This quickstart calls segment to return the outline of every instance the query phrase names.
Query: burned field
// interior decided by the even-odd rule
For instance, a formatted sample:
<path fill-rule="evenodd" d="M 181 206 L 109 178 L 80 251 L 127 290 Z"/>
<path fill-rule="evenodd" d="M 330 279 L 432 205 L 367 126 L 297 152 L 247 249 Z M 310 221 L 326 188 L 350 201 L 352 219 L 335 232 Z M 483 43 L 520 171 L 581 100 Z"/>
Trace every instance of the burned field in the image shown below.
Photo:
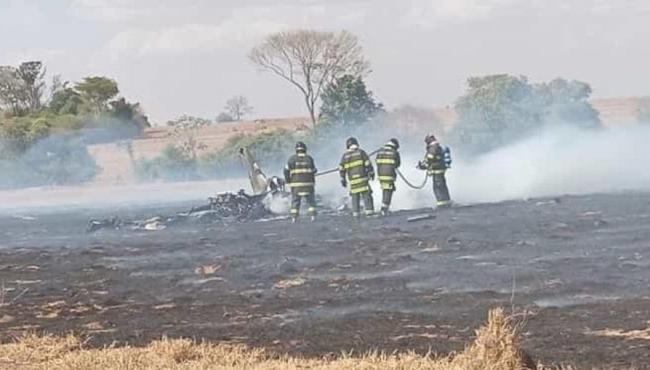
<path fill-rule="evenodd" d="M 514 308 L 524 321 L 523 344 L 535 361 L 605 367 L 650 367 L 650 194 L 631 193 L 537 200 L 461 207 L 434 213 L 436 218 L 407 222 L 428 210 L 400 212 L 389 217 L 355 223 L 345 216 L 323 215 L 318 222 L 293 225 L 285 220 L 194 223 L 150 230 L 102 229 L 90 234 L 85 232 L 89 219 L 150 218 L 159 214 L 172 214 L 184 205 L 135 210 L 115 210 L 0 216 L 0 334 L 5 342 L 23 332 L 76 333 L 87 336 L 89 345 L 98 346 L 116 343 L 146 344 L 165 335 L 248 344 L 278 352 L 309 356 L 375 349 L 446 353 L 463 349 L 484 320 L 490 307 Z"/>

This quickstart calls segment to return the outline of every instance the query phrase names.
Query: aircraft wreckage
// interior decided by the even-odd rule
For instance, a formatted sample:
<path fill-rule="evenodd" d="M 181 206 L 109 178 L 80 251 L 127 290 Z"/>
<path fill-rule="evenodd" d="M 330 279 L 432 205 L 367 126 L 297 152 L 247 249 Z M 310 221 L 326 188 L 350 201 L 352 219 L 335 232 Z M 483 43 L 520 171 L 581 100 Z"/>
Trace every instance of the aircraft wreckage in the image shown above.
<path fill-rule="evenodd" d="M 284 180 L 278 177 L 267 177 L 254 157 L 247 148 L 240 148 L 239 156 L 246 169 L 251 183 L 252 195 L 242 189 L 235 193 L 230 192 L 220 193 L 213 197 L 208 197 L 208 204 L 196 207 L 184 212 L 169 216 L 160 216 L 138 220 L 127 220 L 114 217 L 106 219 L 89 221 L 86 232 L 91 233 L 104 229 L 151 230 L 161 230 L 173 225 L 188 223 L 239 222 L 259 220 L 275 216 L 268 206 L 273 199 L 290 197 L 286 191 Z"/>

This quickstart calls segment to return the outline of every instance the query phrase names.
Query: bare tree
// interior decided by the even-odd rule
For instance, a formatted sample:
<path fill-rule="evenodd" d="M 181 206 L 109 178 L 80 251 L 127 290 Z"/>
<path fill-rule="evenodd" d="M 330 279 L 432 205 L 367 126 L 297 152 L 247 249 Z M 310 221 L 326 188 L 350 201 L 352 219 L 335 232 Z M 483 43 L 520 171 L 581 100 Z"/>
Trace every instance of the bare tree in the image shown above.
<path fill-rule="evenodd" d="M 200 129 L 211 124 L 211 121 L 201 118 L 187 115 L 183 115 L 176 119 L 167 122 L 167 126 L 173 127 L 170 134 L 175 140 L 176 144 L 174 145 L 185 157 L 194 161 L 198 158 L 199 153 L 207 149 L 207 145 L 201 142 L 196 138 L 200 136 Z"/>
<path fill-rule="evenodd" d="M 369 72 L 369 64 L 363 56 L 362 49 L 356 37 L 347 31 L 343 31 L 336 33 L 305 30 L 298 30 L 277 33 L 269 36 L 259 45 L 252 50 L 249 57 L 256 65 L 281 77 L 296 87 L 303 95 L 313 125 L 316 125 L 316 104 L 324 87 L 342 75 L 363 76 Z"/>
<path fill-rule="evenodd" d="M 241 121 L 243 117 L 253 111 L 253 107 L 249 105 L 246 97 L 242 96 L 235 96 L 227 101 L 224 108 L 229 115 L 236 121 Z"/>
<path fill-rule="evenodd" d="M 10 109 L 14 115 L 21 115 L 40 110 L 43 106 L 45 91 L 47 86 L 45 81 L 46 69 L 42 62 L 38 61 L 30 61 L 21 63 L 18 67 L 8 66 L 0 66 L 0 105 Z M 52 88 L 54 89 L 56 84 L 60 84 L 60 78 L 54 78 Z"/>

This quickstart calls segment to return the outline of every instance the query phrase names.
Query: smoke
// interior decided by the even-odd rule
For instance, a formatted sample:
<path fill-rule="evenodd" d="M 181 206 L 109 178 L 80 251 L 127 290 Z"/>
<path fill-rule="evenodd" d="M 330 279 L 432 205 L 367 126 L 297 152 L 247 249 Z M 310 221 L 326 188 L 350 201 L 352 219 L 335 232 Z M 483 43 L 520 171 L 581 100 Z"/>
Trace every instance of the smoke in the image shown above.
<path fill-rule="evenodd" d="M 190 182 L 155 183 L 120 185 L 109 185 L 91 184 L 76 186 L 54 187 L 37 187 L 14 190 L 0 191 L 0 214 L 34 214 L 54 212 L 65 210 L 100 209 L 128 209 L 134 207 L 156 206 L 191 202 L 195 205 L 206 204 L 208 197 L 221 192 L 232 191 L 251 187 L 248 178 L 239 178 L 229 180 Z M 178 207 L 188 207 L 187 203 Z"/>
<path fill-rule="evenodd" d="M 564 126 L 550 126 L 513 143 L 474 158 L 454 158 L 452 169 L 447 172 L 447 179 L 453 201 L 460 204 L 487 203 L 540 197 L 626 191 L 650 191 L 650 169 L 646 166 L 650 155 L 650 126 L 630 125 L 598 130 Z M 425 172 L 416 168 L 417 162 L 424 158 L 425 148 L 421 137 L 415 138 L 404 132 L 400 135 L 389 128 L 378 130 L 359 136 L 362 148 L 369 152 L 376 149 L 392 136 L 403 138 L 401 151 L 402 159 L 401 171 L 408 180 L 415 185 L 421 184 L 425 176 Z M 435 202 L 430 178 L 423 190 L 411 189 L 399 178 L 393 201 L 393 209 L 409 209 L 431 207 Z M 340 205 L 347 192 L 339 183 L 339 177 L 337 173 L 317 178 L 317 191 L 325 204 L 332 206 Z M 316 150 L 316 162 L 322 172 L 336 164 L 344 150 L 344 135 L 340 134 L 338 139 Z M 381 203 L 381 190 L 375 181 L 373 185 L 376 207 Z"/>
<path fill-rule="evenodd" d="M 86 128 L 73 133 L 36 134 L 26 127 L 15 127 L 12 132 L 13 136 L 0 138 L 0 188 L 20 188 L 38 186 L 79 184 L 92 180 L 97 171 L 96 163 L 87 150 L 87 145 L 115 141 L 134 137 L 137 132 L 138 128 L 109 118 L 95 123 L 96 127 Z M 31 136 L 41 137 L 33 140 Z"/>
<path fill-rule="evenodd" d="M 453 200 L 461 205 L 571 194 L 630 191 L 650 191 L 650 169 L 646 166 L 650 155 L 650 126 L 630 125 L 610 129 L 590 130 L 568 127 L 552 127 L 483 155 L 471 159 L 455 158 L 452 169 L 447 172 L 447 179 Z M 234 178 L 228 180 L 162 184 L 158 183 L 140 184 L 118 187 L 92 185 L 64 188 L 37 188 L 0 192 L 0 210 L 35 209 L 69 207 L 96 208 L 112 206 L 123 207 L 186 201 L 203 201 L 214 193 L 251 188 L 247 178 Z M 358 135 L 362 148 L 369 152 L 377 149 L 391 137 L 401 138 L 402 172 L 413 184 L 420 184 L 426 173 L 415 168 L 418 161 L 423 158 L 425 149 L 421 137 L 397 132 L 398 129 L 389 127 Z M 434 203 L 431 181 L 421 190 L 411 189 L 399 178 L 392 209 L 410 209 L 431 207 Z M 320 172 L 336 167 L 344 149 L 345 138 L 351 133 L 340 131 L 335 139 L 311 148 Z M 340 184 L 338 173 L 318 177 L 316 191 L 324 205 L 335 208 L 343 204 L 348 193 Z M 381 203 L 381 191 L 376 181 L 373 185 L 376 207 Z M 285 210 L 289 207 L 286 203 L 272 203 L 275 210 Z M 264 168 L 267 176 L 282 175 Z M 281 163 L 274 163 L 272 167 L 281 167 Z"/>
<path fill-rule="evenodd" d="M 453 167 L 446 175 L 451 194 L 455 202 L 463 204 L 494 202 L 540 197 L 610 192 L 650 190 L 650 170 L 647 166 L 650 150 L 647 144 L 650 139 L 650 127 L 637 125 L 599 130 L 585 130 L 568 127 L 552 127 L 532 136 L 470 160 L 455 159 Z M 434 201 L 430 182 L 423 191 L 408 190 L 402 181 L 394 201 L 397 208 L 414 208 L 432 205 Z M 413 182 L 420 182 L 423 173 L 413 168 L 419 157 L 411 155 L 413 148 L 409 148 L 402 171 Z"/>

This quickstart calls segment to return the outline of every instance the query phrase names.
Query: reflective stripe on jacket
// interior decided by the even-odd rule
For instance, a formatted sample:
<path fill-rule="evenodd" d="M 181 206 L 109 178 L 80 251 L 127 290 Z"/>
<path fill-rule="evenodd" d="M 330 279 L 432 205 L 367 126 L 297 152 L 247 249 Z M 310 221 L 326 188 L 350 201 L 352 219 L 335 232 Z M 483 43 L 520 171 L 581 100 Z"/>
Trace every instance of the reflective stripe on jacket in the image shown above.
<path fill-rule="evenodd" d="M 396 180 L 396 169 L 401 165 L 401 159 L 398 151 L 393 148 L 393 147 L 386 145 L 379 151 L 376 157 L 377 170 L 378 176 L 380 183 L 393 182 Z M 389 189 L 393 187 L 388 187 Z"/>
<path fill-rule="evenodd" d="M 303 192 L 312 192 L 315 184 L 315 175 L 317 171 L 312 157 L 304 153 L 299 153 L 290 157 L 284 171 L 285 179 L 290 187 L 293 189 L 298 189 Z"/>
<path fill-rule="evenodd" d="M 352 147 L 344 153 L 340 162 L 339 169 L 340 176 L 343 178 L 347 177 L 350 187 L 350 193 L 355 194 L 370 191 L 369 182 L 369 177 L 374 176 L 374 170 L 369 158 L 365 151 L 355 147 Z"/>
<path fill-rule="evenodd" d="M 427 146 L 427 154 L 426 152 L 424 163 L 426 163 L 426 167 L 428 175 L 440 174 L 444 174 L 447 168 L 445 163 L 444 156 L 444 152 L 442 147 L 437 143 Z"/>

